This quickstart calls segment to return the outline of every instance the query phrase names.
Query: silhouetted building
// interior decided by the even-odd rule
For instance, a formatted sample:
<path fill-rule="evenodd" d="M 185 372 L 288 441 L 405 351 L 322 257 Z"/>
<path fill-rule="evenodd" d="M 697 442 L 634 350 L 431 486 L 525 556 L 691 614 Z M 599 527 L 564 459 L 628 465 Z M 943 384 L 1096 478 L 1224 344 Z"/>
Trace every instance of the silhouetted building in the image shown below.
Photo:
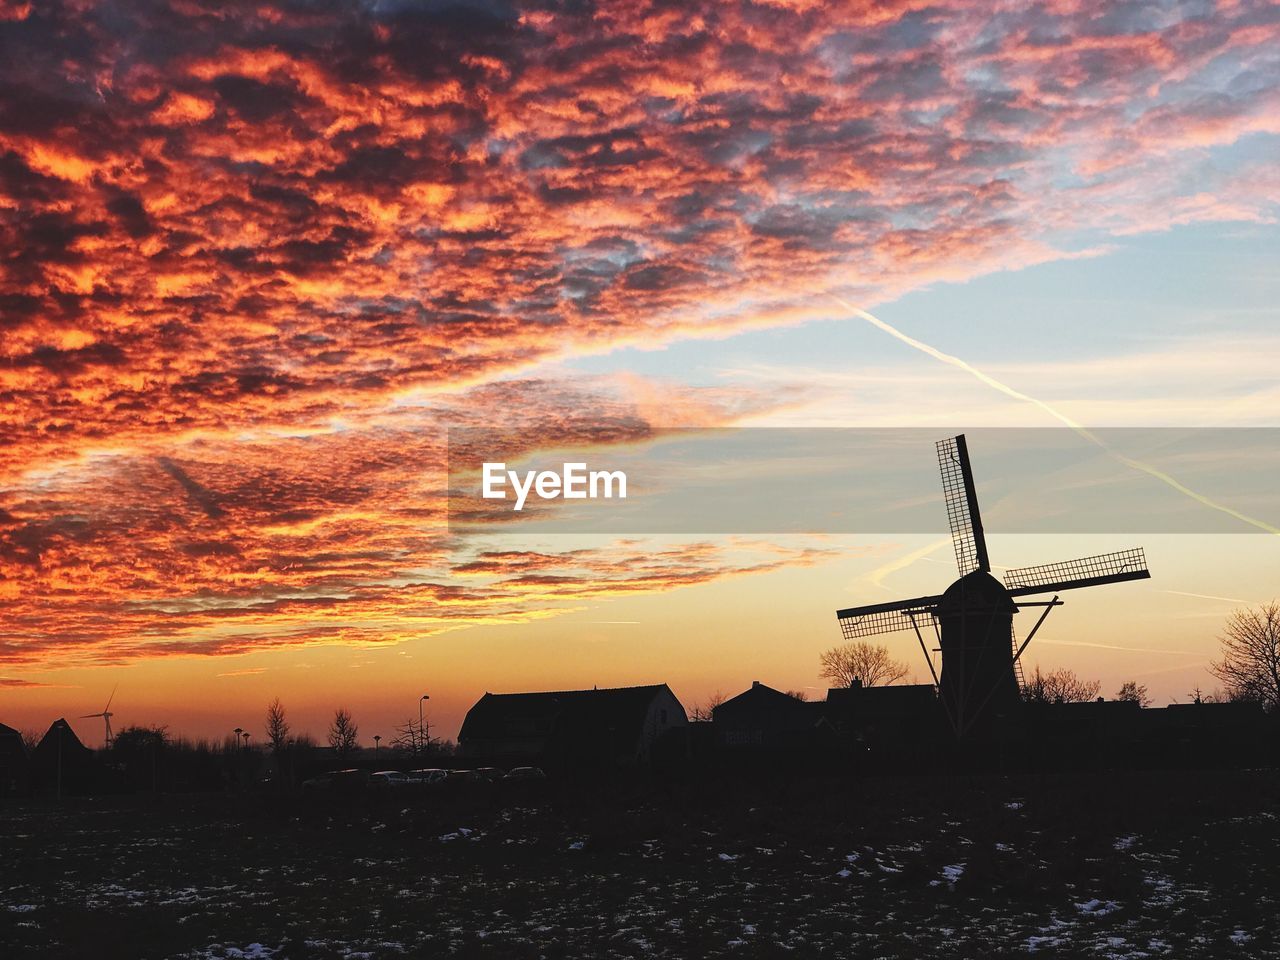
<path fill-rule="evenodd" d="M 45 789 L 57 788 L 60 784 L 63 791 L 80 792 L 93 786 L 97 769 L 93 752 L 83 744 L 65 719 L 61 718 L 53 722 L 32 753 L 31 766 L 33 781 Z"/>
<path fill-rule="evenodd" d="M 1178 766 L 1247 766 L 1277 760 L 1276 747 L 1278 743 L 1277 717 L 1268 717 L 1258 703 L 1232 702 L 1220 703 L 1194 702 L 1185 704 L 1173 704 L 1163 708 L 1142 710 L 1140 730 L 1144 754 L 1156 762 Z"/>
<path fill-rule="evenodd" d="M 856 683 L 850 687 L 829 689 L 825 705 L 825 715 L 834 728 L 864 737 L 871 736 L 900 740 L 920 731 L 922 724 L 942 719 L 938 697 L 932 684 L 910 684 L 866 687 Z"/>
<path fill-rule="evenodd" d="M 0 723 L 0 798 L 25 794 L 29 788 L 29 759 L 26 748 L 19 731 Z"/>
<path fill-rule="evenodd" d="M 915 632 L 923 645 L 925 632 L 937 627 L 942 657 L 939 693 L 953 738 L 985 745 L 980 751 L 999 756 L 1018 739 L 1020 708 L 1018 662 L 1014 661 L 1012 619 L 1021 606 L 1042 606 L 1045 614 L 1061 603 L 1057 596 L 1061 591 L 1150 578 L 1143 551 L 1137 548 L 1061 562 L 1005 570 L 1003 584 L 993 576 L 965 436 L 961 434 L 936 443 L 943 493 L 959 576 L 942 594 L 846 608 L 836 612 L 846 642 L 901 631 Z M 1021 600 L 1035 595 L 1054 595 L 1050 601 Z M 1043 620 L 1043 614 L 1021 645 L 1029 642 Z"/>
<path fill-rule="evenodd" d="M 824 717 L 842 744 L 864 759 L 885 767 L 909 767 L 918 762 L 923 753 L 940 744 L 954 739 L 945 711 L 932 683 L 864 687 L 856 683 L 850 687 L 829 689 L 824 706 Z"/>
<path fill-rule="evenodd" d="M 754 680 L 748 690 L 720 704 L 713 709 L 712 715 L 717 745 L 733 750 L 776 750 L 808 745 L 816 726 L 822 721 L 821 705 L 804 701 Z"/>
<path fill-rule="evenodd" d="M 649 763 L 660 738 L 687 725 L 686 711 L 666 684 L 623 688 L 504 694 L 486 693 L 468 712 L 458 736 L 460 756 L 498 761 L 535 763 L 562 770 L 643 765 Z"/>
<path fill-rule="evenodd" d="M 979 733 L 999 714 L 1007 714 L 1019 703 L 1020 693 L 1013 666 L 1011 643 L 1013 616 L 1018 610 L 1005 586 L 984 570 L 980 569 L 959 578 L 943 594 L 935 610 L 940 624 L 940 644 L 942 656 L 940 697 L 960 731 Z"/>

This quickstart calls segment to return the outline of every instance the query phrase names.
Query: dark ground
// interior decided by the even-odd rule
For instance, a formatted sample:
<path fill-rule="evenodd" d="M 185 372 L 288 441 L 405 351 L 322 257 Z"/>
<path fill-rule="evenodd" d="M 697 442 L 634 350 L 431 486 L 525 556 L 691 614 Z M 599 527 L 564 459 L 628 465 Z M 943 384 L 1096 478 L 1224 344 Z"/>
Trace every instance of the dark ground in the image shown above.
<path fill-rule="evenodd" d="M 1280 957 L 1280 774 L 1269 772 L 835 780 L 772 783 L 763 774 L 742 784 L 588 785 L 527 784 L 521 790 L 476 786 L 466 790 L 355 796 L 168 796 L 0 804 L 0 956 L 53 958 L 230 957 L 320 958 L 473 956 L 518 957 L 975 957 L 1035 953 L 1050 957 Z"/>

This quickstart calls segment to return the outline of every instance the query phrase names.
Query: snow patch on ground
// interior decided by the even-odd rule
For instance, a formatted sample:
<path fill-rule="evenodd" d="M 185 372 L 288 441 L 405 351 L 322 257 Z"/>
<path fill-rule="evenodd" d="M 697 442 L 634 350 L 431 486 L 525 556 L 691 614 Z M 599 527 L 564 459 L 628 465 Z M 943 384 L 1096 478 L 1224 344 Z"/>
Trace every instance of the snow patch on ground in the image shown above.
<path fill-rule="evenodd" d="M 256 942 L 241 948 L 219 944 L 213 944 L 206 948 L 202 956 L 208 960 L 267 960 L 272 957 L 278 952 L 279 948 L 273 949 Z"/>
<path fill-rule="evenodd" d="M 1120 909 L 1120 905 L 1114 901 L 1103 901 L 1096 899 L 1091 899 L 1082 903 L 1076 903 L 1075 906 L 1080 913 L 1090 916 L 1103 916 Z"/>

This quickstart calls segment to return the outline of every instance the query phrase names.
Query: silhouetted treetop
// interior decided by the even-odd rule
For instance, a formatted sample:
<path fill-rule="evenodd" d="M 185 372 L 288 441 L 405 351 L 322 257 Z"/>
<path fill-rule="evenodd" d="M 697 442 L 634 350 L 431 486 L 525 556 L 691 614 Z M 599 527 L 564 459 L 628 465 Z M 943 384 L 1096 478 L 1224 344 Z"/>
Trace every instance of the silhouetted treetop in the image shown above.
<path fill-rule="evenodd" d="M 856 681 L 865 687 L 889 685 L 907 676 L 909 672 L 908 664 L 892 659 L 886 647 L 861 641 L 843 644 L 820 654 L 820 676 L 836 687 L 851 687 Z"/>

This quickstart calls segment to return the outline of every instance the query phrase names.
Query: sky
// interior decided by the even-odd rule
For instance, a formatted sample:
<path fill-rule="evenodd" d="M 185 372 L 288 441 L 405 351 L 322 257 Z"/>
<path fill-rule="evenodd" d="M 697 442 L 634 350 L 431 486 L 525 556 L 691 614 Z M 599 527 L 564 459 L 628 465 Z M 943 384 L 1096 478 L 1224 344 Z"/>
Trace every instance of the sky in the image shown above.
<path fill-rule="evenodd" d="M 0 489 L 0 721 L 29 729 L 100 710 L 114 688 L 115 724 L 161 723 L 190 736 L 260 728 L 267 701 L 279 695 L 296 727 L 321 734 L 335 706 L 351 707 L 365 740 L 413 716 L 425 692 L 437 730 L 450 736 L 481 692 L 668 682 L 687 705 L 761 681 L 822 696 L 816 655 L 838 641 L 836 607 L 936 592 L 948 583 L 950 546 L 932 537 L 576 537 L 498 532 L 460 537 L 446 526 L 444 467 L 449 428 L 502 426 L 522 454 L 568 436 L 603 449 L 691 426 L 981 427 L 1058 425 L 1042 406 L 1016 399 L 869 323 L 847 303 L 1090 427 L 1279 425 L 1280 12 L 1267 3 L 665 3 L 0 3 Z M 1070 667 L 1111 687 L 1137 677 L 1164 703 L 1214 683 L 1205 671 L 1228 611 L 1279 595 L 1280 544 L 1263 534 L 1144 537 L 1153 580 L 1080 593 L 1053 616 L 1028 652 L 1031 663 Z M 1012 567 L 1132 546 L 1128 537 L 995 534 L 992 557 Z M 913 637 L 885 640 L 925 678 Z M 97 721 L 72 720 L 87 740 Z"/>

